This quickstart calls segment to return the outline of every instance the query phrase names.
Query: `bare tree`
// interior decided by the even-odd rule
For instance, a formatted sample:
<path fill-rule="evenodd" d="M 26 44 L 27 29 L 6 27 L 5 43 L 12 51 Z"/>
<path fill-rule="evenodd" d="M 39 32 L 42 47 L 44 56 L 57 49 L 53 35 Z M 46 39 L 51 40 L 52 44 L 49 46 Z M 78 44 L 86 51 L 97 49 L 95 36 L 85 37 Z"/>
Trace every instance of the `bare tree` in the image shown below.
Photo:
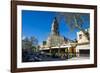
<path fill-rule="evenodd" d="M 85 16 L 88 16 L 87 20 L 89 21 L 89 14 L 85 13 L 68 13 L 62 12 L 64 13 L 59 13 L 57 17 L 58 21 L 61 21 L 63 17 L 65 21 L 68 26 L 69 26 L 72 32 L 74 29 L 78 29 L 84 33 L 88 40 L 89 40 L 89 33 L 85 31 L 84 27 L 83 29 L 84 21 L 83 17 Z"/>
<path fill-rule="evenodd" d="M 32 46 L 38 46 L 38 41 L 33 35 L 31 38 L 30 36 L 30 41 L 32 44 Z"/>
<path fill-rule="evenodd" d="M 22 48 L 28 50 L 32 50 L 32 48 L 35 52 L 37 50 L 38 46 L 38 40 L 33 36 L 29 38 L 27 36 L 26 38 L 22 40 Z"/>
<path fill-rule="evenodd" d="M 38 45 L 38 41 L 33 35 L 31 38 L 30 36 L 30 41 L 32 45 L 31 46 L 32 50 L 35 52 L 37 52 L 39 50 Z"/>
<path fill-rule="evenodd" d="M 22 48 L 26 50 L 32 49 L 31 48 L 31 44 L 32 46 L 31 42 L 30 42 L 28 37 L 26 37 L 26 38 L 22 40 Z"/>

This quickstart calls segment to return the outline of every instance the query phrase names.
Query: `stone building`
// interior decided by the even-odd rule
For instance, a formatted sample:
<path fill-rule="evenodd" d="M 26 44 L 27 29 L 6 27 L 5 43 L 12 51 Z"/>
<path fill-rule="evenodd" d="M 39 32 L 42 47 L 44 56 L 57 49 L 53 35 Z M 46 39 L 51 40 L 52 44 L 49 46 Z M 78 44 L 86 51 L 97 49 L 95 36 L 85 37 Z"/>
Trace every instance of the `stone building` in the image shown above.
<path fill-rule="evenodd" d="M 68 50 L 71 46 L 70 47 L 69 40 L 66 38 L 61 36 L 59 32 L 59 25 L 56 18 L 53 20 L 53 21 L 50 34 L 45 42 L 46 42 L 45 45 L 41 45 L 41 46 L 40 50 L 45 52 L 51 54 L 51 53 L 56 55 L 60 55 L 60 56 L 65 54 L 66 53 L 67 55 Z"/>
<path fill-rule="evenodd" d="M 44 49 L 50 47 L 55 47 L 60 46 L 66 44 L 68 44 L 68 39 L 66 39 L 66 38 L 61 36 L 59 33 L 59 25 L 56 18 L 53 20 L 53 21 L 51 29 L 51 32 L 46 41 L 46 44 L 42 46 Z"/>
<path fill-rule="evenodd" d="M 50 34 L 45 42 L 46 42 L 45 45 L 41 45 L 40 48 L 40 50 L 48 52 L 51 52 L 65 54 L 65 53 L 68 54 L 73 54 L 77 56 L 86 56 L 86 57 L 90 55 L 90 44 L 89 40 L 85 34 L 81 31 L 80 31 L 76 33 L 77 35 L 77 40 L 76 38 L 77 42 L 73 41 L 70 40 L 66 38 L 61 36 L 59 32 L 59 25 L 56 18 L 53 20 L 53 21 Z M 87 33 L 89 33 L 89 29 L 88 29 L 84 31 Z"/>
<path fill-rule="evenodd" d="M 79 53 L 79 56 L 89 56 L 90 54 L 90 41 L 87 37 L 86 34 L 81 31 L 77 32 L 77 41 L 76 52 Z M 87 33 L 89 33 L 89 29 L 88 29 L 84 31 Z M 88 37 L 90 37 L 89 34 Z"/>

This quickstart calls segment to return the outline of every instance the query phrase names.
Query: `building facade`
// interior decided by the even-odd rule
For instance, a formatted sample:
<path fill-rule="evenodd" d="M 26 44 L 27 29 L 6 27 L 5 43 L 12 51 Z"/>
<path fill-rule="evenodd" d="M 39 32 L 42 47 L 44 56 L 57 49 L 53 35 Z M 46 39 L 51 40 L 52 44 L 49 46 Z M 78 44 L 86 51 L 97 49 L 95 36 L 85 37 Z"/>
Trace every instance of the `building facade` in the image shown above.
<path fill-rule="evenodd" d="M 57 53 L 63 55 L 64 54 L 68 54 L 66 55 L 71 54 L 77 56 L 77 57 L 82 56 L 88 57 L 90 54 L 90 44 L 89 40 L 84 32 L 80 31 L 76 33 L 77 35 L 77 40 L 76 38 L 77 42 L 73 41 L 75 42 L 73 42 L 66 38 L 61 36 L 59 33 L 59 25 L 56 18 L 53 20 L 53 21 L 51 29 L 51 32 L 46 41 L 45 40 L 45 45 L 41 45 L 40 50 L 50 53 L 53 52 L 56 54 Z M 84 31 L 87 33 L 89 33 L 89 29 Z"/>
<path fill-rule="evenodd" d="M 83 56 L 87 57 L 90 56 L 90 41 L 86 35 L 86 34 L 81 31 L 80 31 L 78 32 L 77 33 L 77 41 L 76 52 L 79 53 L 79 56 Z M 89 33 L 89 29 L 88 29 L 84 31 L 87 33 Z M 89 35 L 88 34 L 88 36 L 89 36 Z"/>

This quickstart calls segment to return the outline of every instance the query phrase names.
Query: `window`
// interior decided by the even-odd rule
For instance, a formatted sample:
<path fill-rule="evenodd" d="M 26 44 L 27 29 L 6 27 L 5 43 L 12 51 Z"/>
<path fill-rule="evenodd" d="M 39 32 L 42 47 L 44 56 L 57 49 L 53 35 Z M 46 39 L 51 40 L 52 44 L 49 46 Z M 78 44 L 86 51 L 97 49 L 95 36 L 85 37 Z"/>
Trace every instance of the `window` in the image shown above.
<path fill-rule="evenodd" d="M 82 34 L 79 34 L 79 39 L 82 39 Z"/>

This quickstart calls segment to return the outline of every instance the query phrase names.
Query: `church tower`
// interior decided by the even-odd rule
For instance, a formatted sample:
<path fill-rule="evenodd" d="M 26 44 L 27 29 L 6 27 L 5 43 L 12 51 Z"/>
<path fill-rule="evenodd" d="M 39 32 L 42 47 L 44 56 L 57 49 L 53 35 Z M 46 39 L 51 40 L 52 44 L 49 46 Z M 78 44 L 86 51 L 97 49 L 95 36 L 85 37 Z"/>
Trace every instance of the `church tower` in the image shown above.
<path fill-rule="evenodd" d="M 55 17 L 52 24 L 51 31 L 51 35 L 54 35 L 59 36 L 59 25 L 57 21 L 57 18 Z"/>
<path fill-rule="evenodd" d="M 64 40 L 64 38 L 60 36 L 59 29 L 59 25 L 57 21 L 57 18 L 55 17 L 52 23 L 51 30 L 51 34 L 48 38 L 47 40 L 47 44 L 50 48 L 50 46 L 53 47 L 63 44 Z"/>

